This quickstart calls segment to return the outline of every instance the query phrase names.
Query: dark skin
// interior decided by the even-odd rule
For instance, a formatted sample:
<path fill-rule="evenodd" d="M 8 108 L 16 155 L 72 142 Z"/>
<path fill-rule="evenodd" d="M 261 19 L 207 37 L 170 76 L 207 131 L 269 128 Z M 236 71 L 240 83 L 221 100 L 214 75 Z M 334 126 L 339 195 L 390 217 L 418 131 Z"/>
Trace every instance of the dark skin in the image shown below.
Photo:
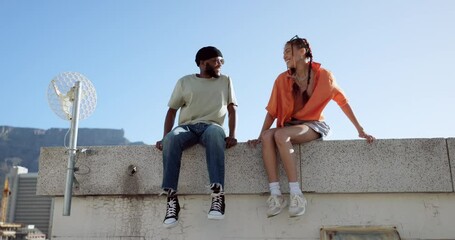
<path fill-rule="evenodd" d="M 223 63 L 221 57 L 217 57 L 203 61 L 200 61 L 199 67 L 200 69 L 200 73 L 196 75 L 201 78 L 210 78 L 214 77 L 216 78 L 220 76 L 220 70 Z M 225 138 L 226 144 L 226 148 L 231 148 L 237 144 L 237 139 L 235 138 L 236 120 L 236 110 L 237 106 L 231 103 L 227 107 L 228 113 L 228 117 L 229 135 Z M 164 126 L 163 139 L 173 128 L 178 109 L 169 108 L 166 114 Z M 156 146 L 159 150 L 163 150 L 162 140 L 156 142 Z"/>

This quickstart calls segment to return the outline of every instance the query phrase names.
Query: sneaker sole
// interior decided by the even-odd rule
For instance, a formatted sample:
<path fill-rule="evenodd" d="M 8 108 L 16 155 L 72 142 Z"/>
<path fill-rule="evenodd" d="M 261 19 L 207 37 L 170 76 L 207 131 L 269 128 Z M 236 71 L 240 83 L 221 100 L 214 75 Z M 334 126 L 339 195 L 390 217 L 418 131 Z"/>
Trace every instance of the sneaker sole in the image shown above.
<path fill-rule="evenodd" d="M 208 219 L 217 220 L 219 220 L 224 219 L 224 215 L 212 215 L 208 214 Z"/>
<path fill-rule="evenodd" d="M 266 214 L 268 218 L 270 218 L 276 216 L 281 213 L 281 211 L 275 214 Z"/>
<path fill-rule="evenodd" d="M 282 208 L 279 212 L 271 214 L 267 213 L 266 214 L 268 218 L 273 217 L 279 215 L 282 211 L 283 210 Z"/>
<path fill-rule="evenodd" d="M 304 215 L 305 211 L 305 208 L 303 211 L 295 214 L 291 213 L 289 213 L 289 214 L 291 218 L 294 217 L 298 217 Z"/>
<path fill-rule="evenodd" d="M 168 224 L 163 223 L 163 227 L 167 228 L 169 228 L 167 229 L 172 228 L 178 225 L 178 221 L 176 221 L 176 222 Z"/>
<path fill-rule="evenodd" d="M 275 213 L 266 213 L 267 217 L 270 217 L 268 218 L 276 216 L 280 214 L 284 208 L 284 207 L 280 209 L 281 210 Z"/>

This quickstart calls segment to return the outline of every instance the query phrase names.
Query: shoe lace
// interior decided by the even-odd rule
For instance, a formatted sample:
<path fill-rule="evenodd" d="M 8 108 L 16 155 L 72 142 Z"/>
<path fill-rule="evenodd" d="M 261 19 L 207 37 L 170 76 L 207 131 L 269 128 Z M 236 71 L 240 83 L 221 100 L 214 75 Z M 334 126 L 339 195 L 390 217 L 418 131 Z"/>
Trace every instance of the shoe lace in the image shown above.
<path fill-rule="evenodd" d="M 166 217 L 171 217 L 176 216 L 176 199 L 173 198 L 169 200 L 167 204 L 168 206 L 167 205 Z"/>
<path fill-rule="evenodd" d="M 302 196 L 296 194 L 291 196 L 291 201 L 290 205 L 293 206 L 304 206 L 305 202 L 305 201 Z"/>
<path fill-rule="evenodd" d="M 222 210 L 223 198 L 223 193 L 216 193 L 218 194 L 212 193 L 212 199 L 211 210 L 220 211 Z"/>
<path fill-rule="evenodd" d="M 277 206 L 280 204 L 279 201 L 278 197 L 276 196 L 270 196 L 267 201 L 268 204 L 270 208 Z"/>
<path fill-rule="evenodd" d="M 213 183 L 207 186 L 206 187 L 210 189 L 211 190 L 212 190 L 217 193 L 223 192 L 223 188 L 221 184 L 217 183 Z"/>

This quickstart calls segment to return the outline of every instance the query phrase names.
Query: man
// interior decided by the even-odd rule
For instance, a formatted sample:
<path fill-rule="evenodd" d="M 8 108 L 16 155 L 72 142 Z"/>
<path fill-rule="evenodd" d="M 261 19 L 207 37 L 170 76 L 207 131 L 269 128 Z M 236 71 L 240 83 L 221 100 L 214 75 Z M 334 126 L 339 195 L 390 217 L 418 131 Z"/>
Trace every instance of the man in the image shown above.
<path fill-rule="evenodd" d="M 225 75 L 221 74 L 221 68 L 224 63 L 223 55 L 216 47 L 208 46 L 202 48 L 197 52 L 195 61 L 200 70 L 199 74 L 193 74 L 182 77 L 177 83 L 168 104 L 168 110 L 165 118 L 163 140 L 157 142 L 156 147 L 163 151 L 163 178 L 162 187 L 167 193 L 167 208 L 163 226 L 169 228 L 177 225 L 180 208 L 177 196 L 177 188 L 180 169 L 182 152 L 189 147 L 199 143 L 206 148 L 206 158 L 210 183 L 212 202 L 208 215 L 209 219 L 224 219 L 225 201 L 224 193 L 225 157 L 224 150 L 238 144 L 235 136 L 237 103 L 231 79 Z M 226 133 L 222 127 L 227 112 L 228 116 L 229 134 L 226 138 Z M 177 128 L 172 129 L 178 108 L 180 111 Z"/>

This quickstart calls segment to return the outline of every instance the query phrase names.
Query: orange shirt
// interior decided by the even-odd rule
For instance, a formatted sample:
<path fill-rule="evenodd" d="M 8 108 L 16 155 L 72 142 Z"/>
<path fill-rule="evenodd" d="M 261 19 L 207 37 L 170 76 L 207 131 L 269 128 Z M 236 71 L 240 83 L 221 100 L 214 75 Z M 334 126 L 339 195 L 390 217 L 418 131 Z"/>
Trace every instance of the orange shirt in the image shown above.
<path fill-rule="evenodd" d="M 277 127 L 283 127 L 285 122 L 289 121 L 293 118 L 300 120 L 311 120 L 322 121 L 324 120 L 323 111 L 329 101 L 333 99 L 342 108 L 348 101 L 340 87 L 336 83 L 335 79 L 331 72 L 321 67 L 321 64 L 313 62 L 312 67 L 312 72 L 314 72 L 314 89 L 312 94 L 308 101 L 303 108 L 297 111 L 293 115 L 294 105 L 294 99 L 292 87 L 294 80 L 287 71 L 280 74 L 275 81 L 268 105 L 267 105 L 266 109 L 271 116 L 277 119 Z"/>

